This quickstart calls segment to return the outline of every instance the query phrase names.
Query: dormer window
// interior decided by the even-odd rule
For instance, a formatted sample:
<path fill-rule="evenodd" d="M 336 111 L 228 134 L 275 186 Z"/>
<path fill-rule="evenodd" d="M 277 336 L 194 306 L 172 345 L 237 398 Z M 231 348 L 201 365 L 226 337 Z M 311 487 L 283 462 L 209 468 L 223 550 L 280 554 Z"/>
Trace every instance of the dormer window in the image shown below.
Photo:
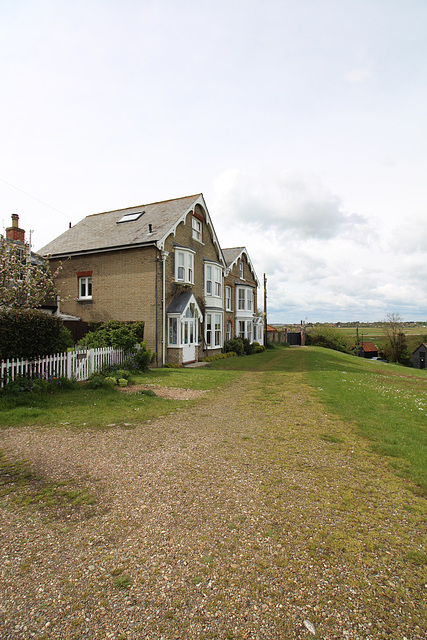
<path fill-rule="evenodd" d="M 123 215 L 121 219 L 117 221 L 117 224 L 122 223 L 134 221 L 138 220 L 145 212 L 144 211 L 140 211 L 138 212 L 128 213 Z"/>

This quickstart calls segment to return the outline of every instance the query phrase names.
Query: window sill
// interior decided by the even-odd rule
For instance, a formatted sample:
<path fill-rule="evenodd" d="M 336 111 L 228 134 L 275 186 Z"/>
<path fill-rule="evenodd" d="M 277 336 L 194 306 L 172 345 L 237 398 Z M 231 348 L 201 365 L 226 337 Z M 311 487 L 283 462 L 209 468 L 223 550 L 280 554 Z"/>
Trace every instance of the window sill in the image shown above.
<path fill-rule="evenodd" d="M 193 241 L 194 240 L 203 246 L 205 246 L 205 243 L 201 240 L 193 236 L 192 237 Z"/>
<path fill-rule="evenodd" d="M 83 304 L 81 305 L 90 304 L 94 303 L 92 298 L 82 298 L 77 300 L 78 304 Z"/>

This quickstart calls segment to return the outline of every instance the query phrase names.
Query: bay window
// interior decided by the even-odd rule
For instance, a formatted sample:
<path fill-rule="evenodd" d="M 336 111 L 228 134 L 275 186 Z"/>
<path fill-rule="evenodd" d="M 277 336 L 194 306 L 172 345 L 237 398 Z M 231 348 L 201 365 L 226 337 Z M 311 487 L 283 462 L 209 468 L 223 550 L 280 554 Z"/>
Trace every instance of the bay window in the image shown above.
<path fill-rule="evenodd" d="M 194 284 L 194 252 L 187 250 L 175 250 L 175 281 L 187 284 Z"/>
<path fill-rule="evenodd" d="M 205 267 L 205 292 L 207 296 L 212 296 L 218 298 L 222 298 L 222 270 L 221 268 L 211 264 L 207 264 Z"/>
<path fill-rule="evenodd" d="M 218 348 L 222 347 L 222 314 L 218 313 L 206 313 L 205 334 L 205 339 L 207 348 Z"/>
<path fill-rule="evenodd" d="M 254 305 L 254 293 L 252 289 L 253 288 L 240 286 L 238 288 L 238 310 L 252 312 Z"/>

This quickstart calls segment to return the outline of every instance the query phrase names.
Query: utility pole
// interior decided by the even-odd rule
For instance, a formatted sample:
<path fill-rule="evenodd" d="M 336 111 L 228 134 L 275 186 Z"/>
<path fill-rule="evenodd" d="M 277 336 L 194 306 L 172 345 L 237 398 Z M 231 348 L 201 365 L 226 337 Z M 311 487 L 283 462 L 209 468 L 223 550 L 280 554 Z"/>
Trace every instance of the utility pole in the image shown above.
<path fill-rule="evenodd" d="M 359 335 L 358 328 L 359 330 L 359 325 L 357 322 L 356 327 L 356 355 L 359 356 L 360 356 L 359 341 Z"/>
<path fill-rule="evenodd" d="M 265 273 L 264 274 L 264 346 L 267 346 L 267 279 Z"/>

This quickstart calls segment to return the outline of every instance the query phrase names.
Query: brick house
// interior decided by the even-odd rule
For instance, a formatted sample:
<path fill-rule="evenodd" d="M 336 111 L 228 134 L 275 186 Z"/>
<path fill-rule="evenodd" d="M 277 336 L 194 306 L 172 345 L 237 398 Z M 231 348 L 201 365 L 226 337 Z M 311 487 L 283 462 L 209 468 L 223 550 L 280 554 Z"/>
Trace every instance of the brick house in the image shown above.
<path fill-rule="evenodd" d="M 144 337 L 149 347 L 157 352 L 157 364 L 172 363 L 187 363 L 221 351 L 224 343 L 224 277 L 227 271 L 227 264 L 217 238 L 203 195 L 199 194 L 191 196 L 92 215 L 88 216 L 41 249 L 40 253 L 48 257 L 54 269 L 58 262 L 62 262 L 63 267 L 58 277 L 57 288 L 66 301 L 62 303 L 62 310 L 87 322 L 104 322 L 112 319 L 122 321 L 145 321 Z"/>
<path fill-rule="evenodd" d="M 227 267 L 224 285 L 225 289 L 224 299 L 225 321 L 225 336 L 226 340 L 237 337 L 247 339 L 251 342 L 256 341 L 263 344 L 263 318 L 257 315 L 257 290 L 259 282 L 245 246 L 234 248 L 223 249 L 223 253 Z"/>

